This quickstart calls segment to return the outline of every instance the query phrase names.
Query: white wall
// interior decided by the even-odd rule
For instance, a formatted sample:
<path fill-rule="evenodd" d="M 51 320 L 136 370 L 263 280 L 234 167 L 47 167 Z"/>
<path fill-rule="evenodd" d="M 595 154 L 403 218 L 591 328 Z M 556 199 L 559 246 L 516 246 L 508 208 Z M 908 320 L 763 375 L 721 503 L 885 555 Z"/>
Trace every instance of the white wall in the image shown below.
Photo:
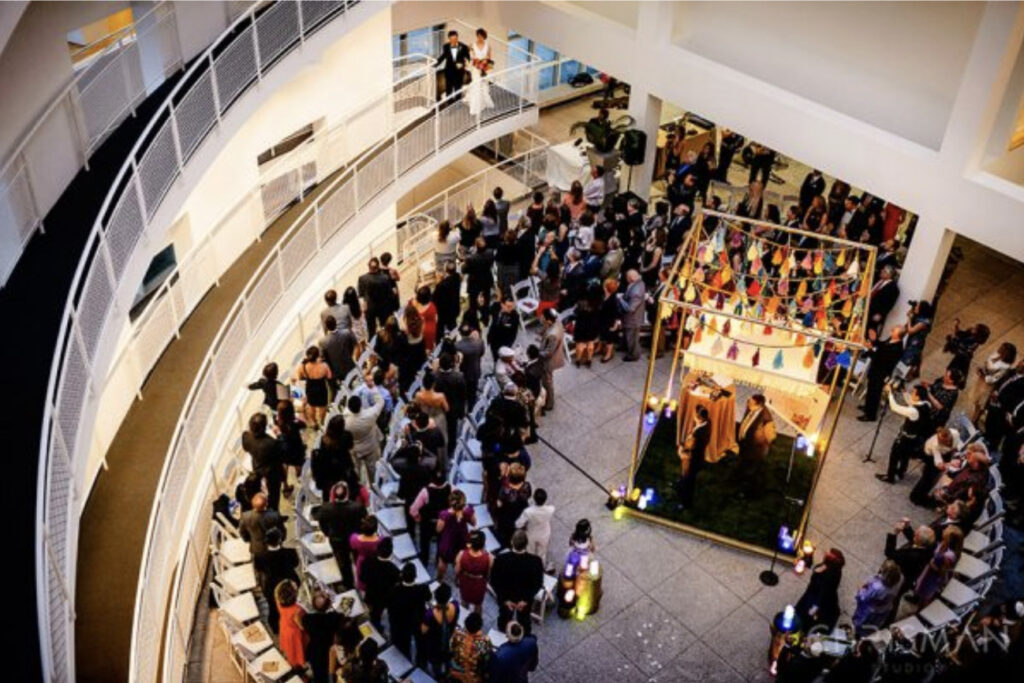
<path fill-rule="evenodd" d="M 178 25 L 178 34 L 183 58 L 185 62 L 203 51 L 228 25 L 227 2 L 206 0 L 185 2 L 179 0 L 173 3 Z"/>
<path fill-rule="evenodd" d="M 71 79 L 72 71 L 66 34 L 70 31 L 128 7 L 127 1 L 62 2 L 30 2 L 0 56 L 0 149 L 3 153 L 0 159 L 6 159 L 7 153 L 33 124 L 35 119 Z"/>
<path fill-rule="evenodd" d="M 978 2 L 725 2 L 674 2 L 673 42 L 689 51 L 929 147 L 939 147 L 984 5 Z"/>
<path fill-rule="evenodd" d="M 309 123 L 324 117 L 327 129 L 345 118 L 352 108 L 368 99 L 387 92 L 392 81 L 390 12 L 379 12 L 346 35 L 344 39 L 328 49 L 317 63 L 307 65 L 295 79 L 280 89 L 248 119 L 237 134 L 225 145 L 215 161 L 204 174 L 196 189 L 182 207 L 181 214 L 188 214 L 191 229 L 191 244 L 198 244 L 216 225 L 226 210 L 247 195 L 259 182 L 257 156 L 289 134 Z M 377 120 L 378 134 L 362 137 L 367 142 L 376 141 L 387 127 L 387 120 Z M 159 244 L 154 253 L 164 246 Z"/>

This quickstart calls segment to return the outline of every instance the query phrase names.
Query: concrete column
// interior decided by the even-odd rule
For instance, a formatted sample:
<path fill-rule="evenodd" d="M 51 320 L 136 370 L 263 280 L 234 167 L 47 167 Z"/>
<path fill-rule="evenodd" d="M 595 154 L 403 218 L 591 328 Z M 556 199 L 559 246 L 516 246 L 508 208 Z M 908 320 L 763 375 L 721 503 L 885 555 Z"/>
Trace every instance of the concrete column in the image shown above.
<path fill-rule="evenodd" d="M 628 112 L 636 121 L 635 127 L 647 133 L 647 139 L 643 164 L 631 168 L 623 164 L 620 168 L 620 192 L 631 190 L 645 200 L 649 199 L 651 184 L 655 166 L 655 152 L 662 107 L 662 100 L 649 94 L 646 90 L 633 86 L 630 93 Z"/>
<path fill-rule="evenodd" d="M 158 15 L 162 12 L 155 12 L 144 16 L 152 10 L 156 3 L 147 0 L 142 2 L 133 2 L 131 6 L 136 22 L 137 49 L 141 66 L 142 84 L 147 85 L 147 95 L 152 93 L 158 86 L 162 84 L 165 76 L 165 64 L 169 59 L 169 55 L 164 54 L 172 42 L 167 40 L 164 34 L 170 29 L 158 25 Z M 176 43 L 172 49 L 177 50 Z"/>
<path fill-rule="evenodd" d="M 940 279 L 956 235 L 952 230 L 947 229 L 935 220 L 920 216 L 914 236 L 909 246 L 907 256 L 899 277 L 900 296 L 886 324 L 887 329 L 904 321 L 908 302 L 912 300 L 931 300 L 934 296 Z"/>

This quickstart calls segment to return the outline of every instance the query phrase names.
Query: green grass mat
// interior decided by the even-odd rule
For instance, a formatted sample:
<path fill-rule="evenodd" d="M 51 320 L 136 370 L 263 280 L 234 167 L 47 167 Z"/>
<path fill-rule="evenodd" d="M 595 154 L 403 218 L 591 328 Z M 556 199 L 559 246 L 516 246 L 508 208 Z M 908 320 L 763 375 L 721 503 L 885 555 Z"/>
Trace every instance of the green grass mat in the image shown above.
<path fill-rule="evenodd" d="M 679 499 L 674 488 L 681 472 L 676 447 L 676 420 L 661 418 L 654 427 L 635 479 L 635 486 L 643 490 L 653 488 L 656 495 L 645 511 L 649 514 L 678 522 L 739 541 L 771 550 L 775 548 L 779 526 L 785 523 L 791 530 L 798 525 L 807 501 L 817 460 L 799 454 L 794 457 L 793 469 L 786 497 L 790 499 L 800 499 L 804 503 L 786 502 L 783 495 L 787 467 L 794 437 L 779 434 L 749 496 L 740 496 L 740 486 L 734 477 L 739 465 L 737 455 L 731 454 L 713 464 L 707 464 L 697 478 L 693 508 L 679 509 Z"/>

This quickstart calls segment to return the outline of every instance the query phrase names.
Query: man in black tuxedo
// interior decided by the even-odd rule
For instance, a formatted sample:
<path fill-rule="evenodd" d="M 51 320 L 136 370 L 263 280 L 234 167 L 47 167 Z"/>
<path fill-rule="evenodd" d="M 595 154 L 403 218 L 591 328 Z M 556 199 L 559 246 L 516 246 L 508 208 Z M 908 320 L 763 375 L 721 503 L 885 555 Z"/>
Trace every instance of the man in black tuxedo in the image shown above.
<path fill-rule="evenodd" d="M 800 189 L 799 201 L 801 209 L 805 212 L 810 206 L 814 197 L 822 195 L 825 188 L 825 181 L 821 172 L 817 169 L 813 169 L 805 178 Z"/>
<path fill-rule="evenodd" d="M 894 279 L 894 270 L 892 266 L 885 266 L 880 270 L 878 278 L 869 294 L 869 314 L 868 329 L 879 334 L 884 326 L 887 317 L 899 298 L 899 287 Z"/>
<path fill-rule="evenodd" d="M 903 352 L 903 327 L 896 326 L 890 333 L 888 339 L 874 341 L 870 354 L 870 364 L 867 370 L 867 384 L 864 402 L 861 408 L 863 413 L 857 420 L 868 422 L 874 422 L 877 418 L 879 406 L 885 384 L 892 374 Z"/>
<path fill-rule="evenodd" d="M 458 92 L 462 89 L 467 66 L 471 61 L 469 49 L 466 45 L 460 42 L 457 31 L 452 30 L 447 33 L 448 42 L 437 59 L 437 63 L 443 70 L 445 78 L 445 93 L 446 97 Z"/>

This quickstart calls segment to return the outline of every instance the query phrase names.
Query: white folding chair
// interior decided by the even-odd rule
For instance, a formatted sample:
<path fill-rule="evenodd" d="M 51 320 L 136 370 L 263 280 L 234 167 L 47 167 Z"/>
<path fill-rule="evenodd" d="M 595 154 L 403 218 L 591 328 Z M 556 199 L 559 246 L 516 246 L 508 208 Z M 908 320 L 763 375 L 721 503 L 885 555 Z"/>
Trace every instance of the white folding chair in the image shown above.
<path fill-rule="evenodd" d="M 543 578 L 543 585 L 541 589 L 534 598 L 531 608 L 531 618 L 539 624 L 543 624 L 546 613 L 547 605 L 555 603 L 555 590 L 557 586 L 557 581 L 556 577 L 544 573 Z"/>
<path fill-rule="evenodd" d="M 985 554 L 1003 544 L 1003 520 L 996 520 L 993 524 L 989 526 L 983 531 L 972 529 L 964 539 L 963 550 L 973 555 L 978 556 Z"/>
<path fill-rule="evenodd" d="M 981 531 L 989 527 L 1005 515 L 1005 510 L 1002 498 L 999 492 L 994 490 L 989 492 L 989 496 L 985 503 L 982 514 L 975 523 L 974 528 Z"/>
<path fill-rule="evenodd" d="M 958 617 L 956 613 L 941 600 L 934 600 L 916 614 L 923 622 L 928 624 L 931 628 L 939 628 L 951 623 L 957 621 Z"/>
<path fill-rule="evenodd" d="M 233 596 L 228 593 L 220 584 L 214 581 L 210 585 L 219 609 L 219 613 L 224 616 L 230 626 L 236 631 L 240 629 L 259 618 L 260 614 L 253 592 L 249 591 Z"/>

